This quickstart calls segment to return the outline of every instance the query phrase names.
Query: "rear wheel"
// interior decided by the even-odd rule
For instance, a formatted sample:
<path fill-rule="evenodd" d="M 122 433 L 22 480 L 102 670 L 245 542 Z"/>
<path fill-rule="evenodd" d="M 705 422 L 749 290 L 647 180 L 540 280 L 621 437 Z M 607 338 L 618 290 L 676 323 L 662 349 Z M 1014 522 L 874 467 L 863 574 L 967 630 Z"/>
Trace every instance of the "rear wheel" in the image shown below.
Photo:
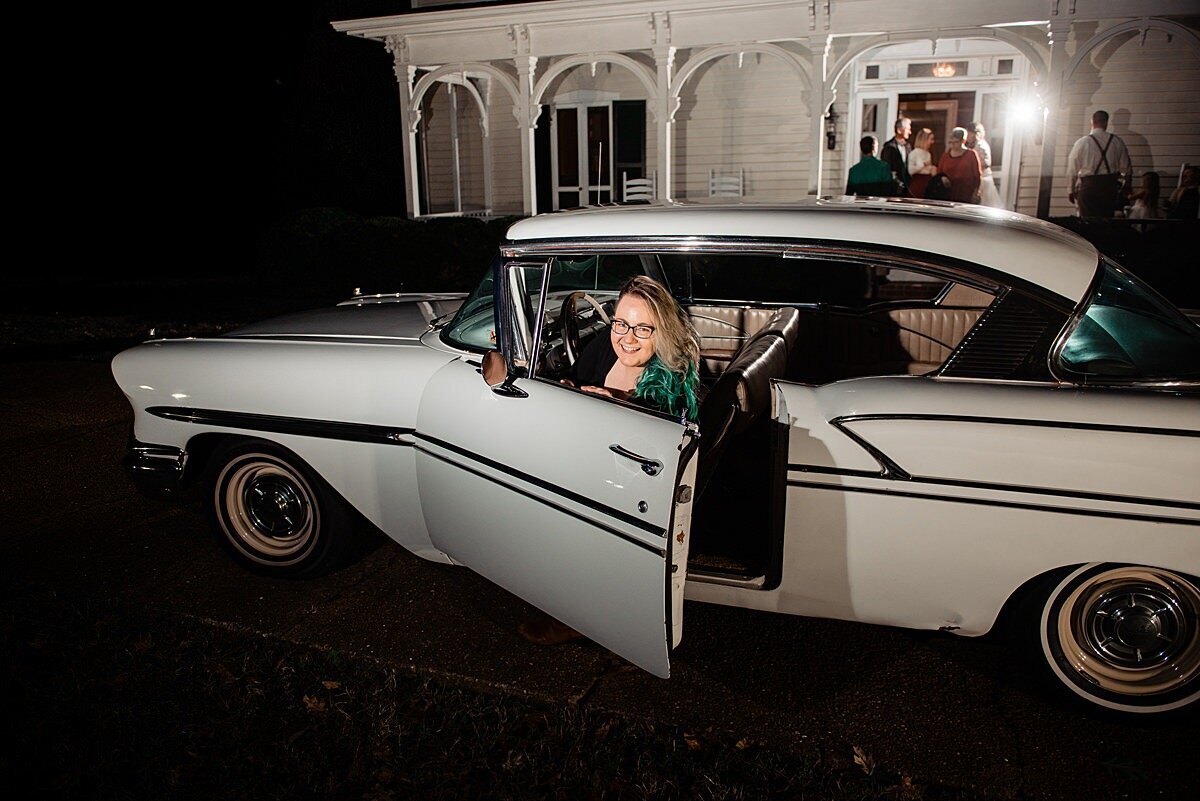
<path fill-rule="evenodd" d="M 1110 564 L 1090 564 L 1047 580 L 1035 595 L 1039 654 L 1053 679 L 1082 699 L 1108 709 L 1140 716 L 1151 716 L 1193 709 L 1200 698 L 1200 583 L 1193 577 L 1159 568 Z"/>
<path fill-rule="evenodd" d="M 226 446 L 214 455 L 209 485 L 208 502 L 217 540 L 240 564 L 256 572 L 277 576 L 308 577 L 326 573 L 340 565 L 348 551 L 353 531 L 353 518 L 343 500 L 303 462 L 286 450 L 267 442 L 249 441 Z"/>

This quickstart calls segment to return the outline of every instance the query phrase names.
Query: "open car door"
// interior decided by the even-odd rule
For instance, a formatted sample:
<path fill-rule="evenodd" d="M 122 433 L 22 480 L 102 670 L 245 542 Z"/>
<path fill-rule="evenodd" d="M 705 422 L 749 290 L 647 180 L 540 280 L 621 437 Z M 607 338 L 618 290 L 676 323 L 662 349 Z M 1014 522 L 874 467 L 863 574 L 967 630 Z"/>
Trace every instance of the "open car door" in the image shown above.
<path fill-rule="evenodd" d="M 464 357 L 445 365 L 427 385 L 419 408 L 417 434 L 417 477 L 422 507 L 433 544 L 446 554 L 651 673 L 664 678 L 669 675 L 669 650 L 679 640 L 695 451 L 693 429 L 677 420 L 536 378 L 539 344 L 555 339 L 546 333 L 547 263 L 502 264 L 497 275 L 498 334 L 510 375 L 496 388 L 485 383 L 478 358 Z"/>

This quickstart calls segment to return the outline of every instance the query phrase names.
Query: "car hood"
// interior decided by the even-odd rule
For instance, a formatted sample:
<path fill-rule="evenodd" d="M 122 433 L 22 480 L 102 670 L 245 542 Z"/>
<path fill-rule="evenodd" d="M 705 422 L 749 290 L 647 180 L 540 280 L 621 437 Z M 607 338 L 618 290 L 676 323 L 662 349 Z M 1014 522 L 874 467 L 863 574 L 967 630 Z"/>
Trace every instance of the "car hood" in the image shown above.
<path fill-rule="evenodd" d="M 425 293 L 353 298 L 336 306 L 289 314 L 246 325 L 230 331 L 223 336 L 229 337 L 260 338 L 309 336 L 316 337 L 349 337 L 418 338 L 436 320 L 454 312 L 465 297 L 465 293 Z"/>

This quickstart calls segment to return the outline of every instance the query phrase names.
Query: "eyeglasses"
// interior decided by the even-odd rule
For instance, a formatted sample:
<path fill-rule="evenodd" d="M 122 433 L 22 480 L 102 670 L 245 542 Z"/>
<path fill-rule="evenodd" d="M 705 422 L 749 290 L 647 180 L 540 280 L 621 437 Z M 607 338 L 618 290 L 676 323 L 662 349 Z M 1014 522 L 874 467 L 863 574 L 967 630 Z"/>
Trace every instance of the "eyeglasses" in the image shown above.
<path fill-rule="evenodd" d="M 655 327 L 647 324 L 640 324 L 635 326 L 631 326 L 625 321 L 614 317 L 611 322 L 611 327 L 612 333 L 618 336 L 623 336 L 627 334 L 632 330 L 636 338 L 643 340 L 648 339 L 655 333 Z"/>

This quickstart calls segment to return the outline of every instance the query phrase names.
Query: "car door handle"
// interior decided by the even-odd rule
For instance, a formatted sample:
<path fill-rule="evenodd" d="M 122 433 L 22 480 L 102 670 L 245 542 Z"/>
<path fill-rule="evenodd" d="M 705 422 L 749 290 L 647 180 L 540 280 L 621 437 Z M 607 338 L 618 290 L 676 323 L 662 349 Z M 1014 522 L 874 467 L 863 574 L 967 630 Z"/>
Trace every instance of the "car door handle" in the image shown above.
<path fill-rule="evenodd" d="M 613 444 L 608 447 L 611 451 L 621 456 L 640 463 L 643 472 L 650 476 L 654 476 L 660 473 L 663 468 L 663 464 L 659 461 L 642 456 L 631 451 L 618 444 Z"/>

